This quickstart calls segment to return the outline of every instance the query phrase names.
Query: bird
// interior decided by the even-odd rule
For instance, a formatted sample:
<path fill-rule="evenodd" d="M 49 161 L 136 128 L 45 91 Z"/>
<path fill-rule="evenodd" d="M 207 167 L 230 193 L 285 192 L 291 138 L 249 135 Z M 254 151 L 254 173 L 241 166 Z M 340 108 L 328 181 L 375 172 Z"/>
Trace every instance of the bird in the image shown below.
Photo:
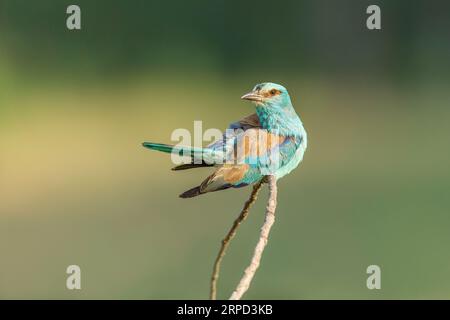
<path fill-rule="evenodd" d="M 268 175 L 272 175 L 279 179 L 294 170 L 303 159 L 307 146 L 307 133 L 299 116 L 294 109 L 287 89 L 281 85 L 269 82 L 257 84 L 249 93 L 243 95 L 241 99 L 251 101 L 256 107 L 256 112 L 230 124 L 221 138 L 205 147 L 197 147 L 147 142 L 142 143 L 144 147 L 161 152 L 178 154 L 189 158 L 189 162 L 175 166 L 172 170 L 176 171 L 204 167 L 214 167 L 214 172 L 198 185 L 180 194 L 179 198 L 192 198 L 206 193 L 233 188 L 239 188 L 259 183 Z"/>

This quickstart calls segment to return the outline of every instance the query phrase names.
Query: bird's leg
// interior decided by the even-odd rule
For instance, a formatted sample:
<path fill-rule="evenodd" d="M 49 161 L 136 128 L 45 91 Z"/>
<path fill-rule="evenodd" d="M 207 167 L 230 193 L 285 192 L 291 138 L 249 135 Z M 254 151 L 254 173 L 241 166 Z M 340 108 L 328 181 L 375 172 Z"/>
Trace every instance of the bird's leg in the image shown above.
<path fill-rule="evenodd" d="M 265 176 L 261 179 L 261 183 L 267 183 L 265 184 L 269 183 L 269 176 L 265 175 L 267 176 Z"/>

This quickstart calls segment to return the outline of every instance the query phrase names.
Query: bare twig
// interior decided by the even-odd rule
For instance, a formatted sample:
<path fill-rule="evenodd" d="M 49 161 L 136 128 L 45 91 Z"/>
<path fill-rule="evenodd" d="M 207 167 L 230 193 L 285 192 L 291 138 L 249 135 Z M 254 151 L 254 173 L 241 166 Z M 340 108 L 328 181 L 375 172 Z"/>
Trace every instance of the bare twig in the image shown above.
<path fill-rule="evenodd" d="M 249 198 L 246 202 L 239 216 L 237 217 L 228 233 L 222 241 L 221 243 L 221 247 L 216 258 L 211 279 L 210 295 L 210 299 L 215 300 L 217 295 L 217 281 L 219 277 L 220 268 L 221 262 L 225 254 L 230 242 L 234 237 L 240 224 L 247 218 L 250 209 L 253 204 L 256 200 L 259 191 L 264 180 L 262 180 L 254 185 L 252 192 Z"/>
<path fill-rule="evenodd" d="M 260 236 L 259 240 L 255 248 L 253 256 L 249 265 L 244 272 L 244 274 L 235 290 L 231 295 L 230 300 L 239 300 L 248 289 L 256 271 L 259 266 L 262 254 L 267 243 L 270 230 L 275 220 L 275 213 L 277 202 L 277 191 L 276 178 L 273 176 L 268 176 L 269 190 L 269 197 L 266 208 L 266 214 L 264 223 L 261 229 Z"/>

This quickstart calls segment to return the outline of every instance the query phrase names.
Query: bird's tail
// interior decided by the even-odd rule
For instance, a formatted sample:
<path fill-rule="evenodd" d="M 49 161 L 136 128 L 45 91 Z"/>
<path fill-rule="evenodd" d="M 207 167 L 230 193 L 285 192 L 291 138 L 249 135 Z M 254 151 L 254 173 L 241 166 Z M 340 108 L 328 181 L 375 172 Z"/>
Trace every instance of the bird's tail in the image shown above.
<path fill-rule="evenodd" d="M 167 153 L 173 153 L 177 154 L 181 156 L 189 156 L 193 159 L 200 159 L 208 164 L 212 164 L 223 158 L 223 152 L 214 150 L 209 148 L 203 148 L 186 146 L 172 145 L 163 144 L 159 143 L 145 142 L 144 141 L 143 146 L 150 149 L 159 151 Z"/>
<path fill-rule="evenodd" d="M 167 153 L 171 153 L 173 149 L 173 146 L 165 144 L 155 143 L 148 142 L 144 142 L 142 145 L 147 148 Z"/>
<path fill-rule="evenodd" d="M 198 187 L 195 187 L 186 191 L 179 195 L 180 198 L 190 198 L 198 196 L 198 195 L 202 194 L 200 190 L 200 186 L 196 186 Z"/>

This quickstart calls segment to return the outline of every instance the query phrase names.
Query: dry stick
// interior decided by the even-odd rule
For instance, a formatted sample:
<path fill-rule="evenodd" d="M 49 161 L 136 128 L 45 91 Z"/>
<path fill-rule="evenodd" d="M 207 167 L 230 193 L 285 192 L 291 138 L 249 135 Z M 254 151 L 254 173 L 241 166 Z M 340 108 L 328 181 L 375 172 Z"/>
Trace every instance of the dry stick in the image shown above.
<path fill-rule="evenodd" d="M 221 262 L 225 254 L 230 242 L 234 237 L 240 224 L 247 218 L 250 209 L 253 204 L 256 200 L 263 181 L 262 180 L 254 185 L 252 192 L 249 198 L 246 202 L 239 216 L 237 217 L 228 233 L 221 243 L 221 247 L 216 258 L 211 279 L 210 296 L 210 300 L 216 300 L 217 292 L 217 281 L 219 277 L 220 268 Z"/>
<path fill-rule="evenodd" d="M 253 256 L 250 265 L 246 269 L 243 276 L 235 290 L 231 295 L 230 300 L 239 300 L 242 296 L 248 289 L 256 271 L 259 266 L 262 254 L 267 243 L 270 230 L 275 220 L 275 213 L 277 201 L 277 191 L 276 178 L 273 176 L 268 176 L 269 190 L 269 197 L 266 208 L 266 215 L 264 223 L 261 229 L 260 236 L 259 240 L 255 248 Z"/>

